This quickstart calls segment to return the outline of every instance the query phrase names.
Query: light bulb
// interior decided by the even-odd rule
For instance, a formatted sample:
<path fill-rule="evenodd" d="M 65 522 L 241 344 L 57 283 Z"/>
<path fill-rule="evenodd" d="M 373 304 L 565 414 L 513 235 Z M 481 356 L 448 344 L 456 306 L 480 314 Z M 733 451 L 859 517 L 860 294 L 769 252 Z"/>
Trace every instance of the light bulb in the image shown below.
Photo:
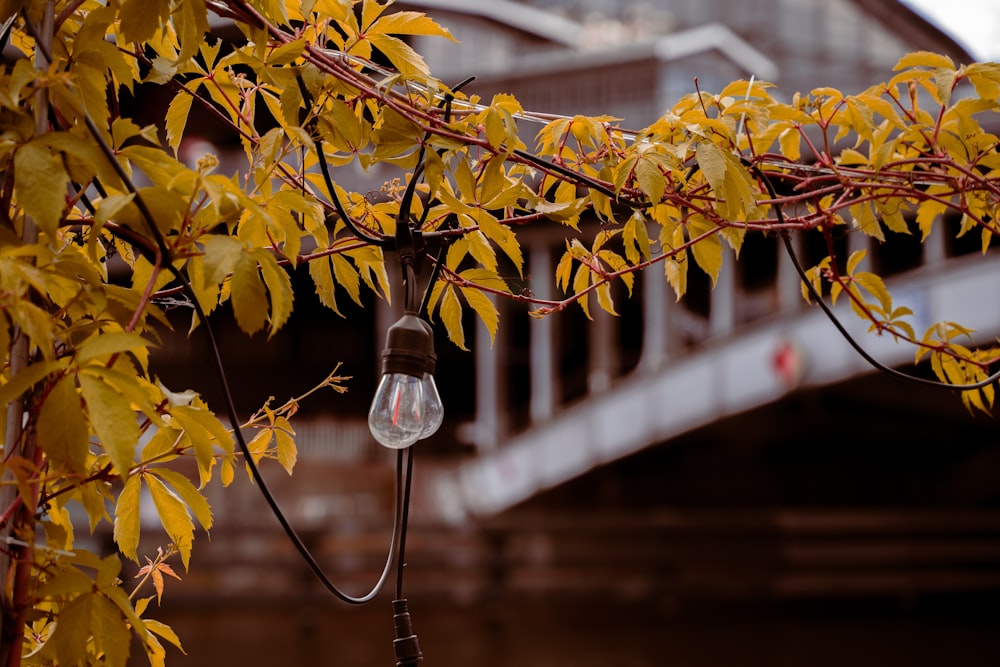
<path fill-rule="evenodd" d="M 425 406 L 421 378 L 404 373 L 385 373 L 382 377 L 369 411 L 368 420 L 370 430 L 374 438 L 382 445 L 392 449 L 404 449 L 415 443 L 422 435 L 425 425 Z"/>
<path fill-rule="evenodd" d="M 436 360 L 433 348 L 433 332 L 429 324 L 414 313 L 408 311 L 387 331 L 385 347 L 382 354 L 382 377 L 369 413 L 369 426 L 373 436 L 380 444 L 393 449 L 403 449 L 435 433 L 442 425 L 444 409 L 433 376 Z"/>
<path fill-rule="evenodd" d="M 433 374 L 428 372 L 424 374 L 421 381 L 423 398 L 423 428 L 418 439 L 424 439 L 434 434 L 440 427 L 443 421 L 444 413 L 444 408 L 437 389 Z"/>

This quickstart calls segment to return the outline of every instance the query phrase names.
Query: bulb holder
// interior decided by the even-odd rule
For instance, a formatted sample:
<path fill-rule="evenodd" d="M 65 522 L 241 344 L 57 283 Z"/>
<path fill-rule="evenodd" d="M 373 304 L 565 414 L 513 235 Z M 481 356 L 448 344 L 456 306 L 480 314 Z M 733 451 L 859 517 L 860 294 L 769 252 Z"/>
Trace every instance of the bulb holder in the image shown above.
<path fill-rule="evenodd" d="M 399 373 L 420 378 L 426 373 L 432 373 L 436 364 L 436 357 L 434 353 L 432 329 L 429 324 L 414 313 L 406 313 L 387 330 L 385 347 L 382 356 L 381 371 L 383 375 L 394 373 Z"/>
<path fill-rule="evenodd" d="M 369 410 L 368 421 L 372 435 L 382 445 L 391 449 L 403 449 L 435 433 L 442 424 L 444 411 L 433 377 L 436 361 L 433 345 L 433 331 L 430 324 L 411 311 L 407 311 L 387 332 L 381 366 L 382 376 Z"/>

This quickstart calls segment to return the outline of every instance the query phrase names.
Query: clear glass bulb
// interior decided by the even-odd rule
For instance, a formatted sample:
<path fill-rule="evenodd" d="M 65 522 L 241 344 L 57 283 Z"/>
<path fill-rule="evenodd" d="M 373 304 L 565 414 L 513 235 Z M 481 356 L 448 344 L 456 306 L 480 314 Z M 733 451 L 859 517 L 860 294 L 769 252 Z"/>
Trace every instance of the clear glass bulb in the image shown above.
<path fill-rule="evenodd" d="M 422 378 L 423 408 L 424 412 L 423 417 L 424 427 L 418 439 L 424 439 L 434 434 L 440 427 L 443 421 L 444 413 L 444 408 L 438 392 L 434 378 L 431 373 L 425 373 Z"/>
<path fill-rule="evenodd" d="M 382 377 L 372 402 L 368 417 L 369 428 L 374 438 L 382 445 L 392 449 L 403 449 L 412 445 L 420 438 L 425 425 L 424 414 L 424 401 L 421 378 L 402 373 L 386 373 Z"/>

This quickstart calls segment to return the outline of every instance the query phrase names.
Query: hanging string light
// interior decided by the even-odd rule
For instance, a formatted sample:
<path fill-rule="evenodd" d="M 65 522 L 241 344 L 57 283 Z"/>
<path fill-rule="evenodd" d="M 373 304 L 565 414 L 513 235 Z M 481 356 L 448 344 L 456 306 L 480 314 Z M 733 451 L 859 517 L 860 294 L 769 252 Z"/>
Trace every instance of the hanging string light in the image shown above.
<path fill-rule="evenodd" d="M 382 357 L 382 377 L 372 402 L 368 417 L 369 428 L 374 438 L 382 445 L 392 449 L 403 449 L 436 432 L 443 421 L 444 410 L 433 376 L 435 361 L 431 326 L 414 312 L 406 312 L 387 332 L 385 348 Z"/>

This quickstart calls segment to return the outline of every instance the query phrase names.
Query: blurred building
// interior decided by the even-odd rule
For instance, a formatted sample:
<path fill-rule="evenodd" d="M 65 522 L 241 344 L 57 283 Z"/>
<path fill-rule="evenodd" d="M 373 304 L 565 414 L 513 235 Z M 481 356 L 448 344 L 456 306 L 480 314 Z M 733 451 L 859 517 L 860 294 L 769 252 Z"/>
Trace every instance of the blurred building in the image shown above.
<path fill-rule="evenodd" d="M 1000 591 L 1000 450 L 994 421 L 964 412 L 958 398 L 874 376 L 817 310 L 802 305 L 797 280 L 773 238 L 748 239 L 741 264 L 728 263 L 714 293 L 704 277 L 692 276 L 691 294 L 677 304 L 658 271 L 649 271 L 616 318 L 599 315 L 590 323 L 577 309 L 535 321 L 517 304 L 501 303 L 501 330 L 495 345 L 472 316 L 465 322 L 472 351 L 460 352 L 439 336 L 438 384 L 448 411 L 441 433 L 418 446 L 406 588 L 429 665 L 744 665 L 935 664 L 945 659 L 986 666 L 1000 659 L 994 604 Z M 912 50 L 931 50 L 969 61 L 957 44 L 895 0 L 534 0 L 422 0 L 397 3 L 397 7 L 429 12 L 461 41 L 413 40 L 436 74 L 447 81 L 478 75 L 473 89 L 484 97 L 509 91 L 532 111 L 617 115 L 628 128 L 650 123 L 697 84 L 706 91 L 749 76 L 775 82 L 782 96 L 824 85 L 855 92 L 888 77 L 897 58 Z M 301 281 L 292 322 L 268 344 L 227 330 L 225 356 L 245 415 L 273 394 L 279 401 L 307 390 L 342 361 L 350 392 L 306 400 L 296 421 L 301 460 L 294 478 L 269 470 L 279 498 L 333 577 L 358 593 L 376 579 L 388 544 L 393 475 L 392 458 L 369 439 L 365 420 L 385 328 L 396 318 L 384 304 L 346 305 L 343 321 L 310 300 L 307 280 Z M 210 490 L 218 521 L 210 542 L 199 538 L 186 582 L 169 586 L 161 614 L 184 638 L 191 657 L 174 664 L 392 664 L 389 602 L 352 610 L 328 599 L 288 544 L 253 486 L 240 479 L 232 490 Z M 892 254 L 872 246 L 869 255 L 923 322 L 948 318 L 976 328 L 985 341 L 1000 333 L 1000 309 L 967 296 L 995 293 L 1000 265 L 938 235 L 925 245 L 893 238 Z M 537 228 L 521 236 L 528 264 L 520 289 L 550 297 L 561 229 Z M 203 376 L 207 352 L 197 336 L 166 341 L 162 373 L 168 386 L 184 389 Z M 888 364 L 907 364 L 913 354 L 882 339 L 865 341 Z M 815 262 L 820 252 L 809 238 L 800 238 L 802 254 Z M 219 405 L 207 377 L 205 396 Z M 864 329 L 842 310 L 847 326 Z"/>

